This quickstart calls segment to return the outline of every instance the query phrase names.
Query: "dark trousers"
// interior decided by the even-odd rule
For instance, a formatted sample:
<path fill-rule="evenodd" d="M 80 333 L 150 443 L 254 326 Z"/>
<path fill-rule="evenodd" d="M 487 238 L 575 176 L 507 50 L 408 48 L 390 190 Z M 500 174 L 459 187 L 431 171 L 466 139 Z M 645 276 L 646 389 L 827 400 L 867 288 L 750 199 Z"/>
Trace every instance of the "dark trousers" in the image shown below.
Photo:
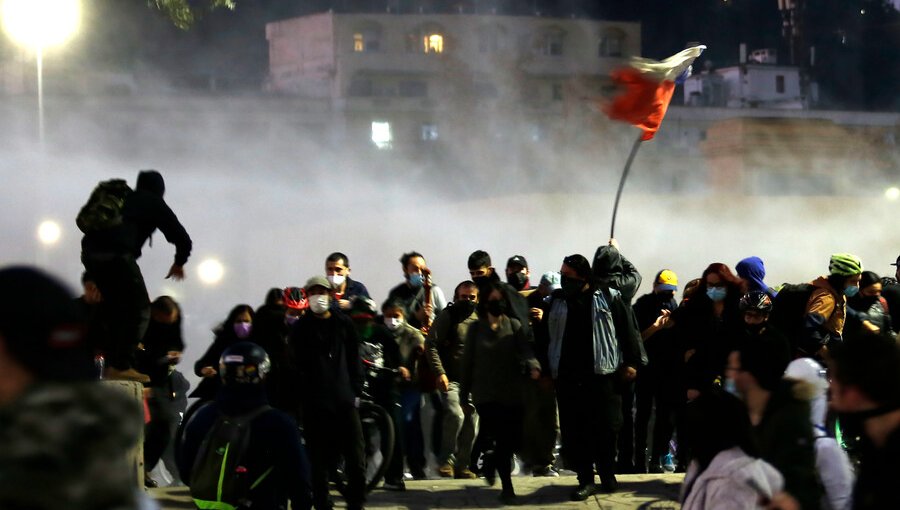
<path fill-rule="evenodd" d="M 680 385 L 674 384 L 671 378 L 663 378 L 653 372 L 647 371 L 639 373 L 636 383 L 635 456 L 635 463 L 640 468 L 646 468 L 646 456 L 649 445 L 650 463 L 657 463 L 660 457 L 668 453 L 669 442 L 672 438 L 675 427 L 677 402 Z M 648 446 L 648 434 L 651 415 L 653 419 L 653 428 L 652 441 Z"/>
<path fill-rule="evenodd" d="M 602 481 L 610 479 L 614 476 L 616 455 L 617 437 L 622 425 L 622 405 L 617 374 L 603 376 L 597 375 L 583 379 L 558 379 L 556 383 L 563 457 L 565 461 L 565 466 L 576 471 L 579 484 L 594 483 L 594 466 Z"/>
<path fill-rule="evenodd" d="M 135 361 L 135 350 L 142 339 L 149 323 L 150 313 L 150 301 L 143 277 L 134 257 L 125 255 L 105 256 L 83 253 L 82 259 L 85 269 L 91 274 L 103 298 L 99 311 L 99 318 L 103 331 L 94 336 L 100 344 L 100 348 L 104 353 L 107 366 L 122 370 L 134 367 Z"/>
<path fill-rule="evenodd" d="M 625 474 L 634 472 L 637 461 L 635 457 L 636 450 L 635 443 L 635 434 L 634 430 L 635 422 L 635 387 L 636 383 L 634 381 L 627 383 L 623 383 L 621 387 L 622 409 L 623 424 L 618 439 L 618 454 L 617 458 L 618 472 Z"/>
<path fill-rule="evenodd" d="M 401 391 L 401 417 L 402 425 L 400 429 L 400 438 L 408 467 L 414 476 L 422 475 L 426 466 L 424 437 L 422 429 L 421 415 L 422 393 L 417 390 L 405 389 Z"/>
<path fill-rule="evenodd" d="M 361 424 L 357 409 L 351 408 L 328 413 L 309 409 L 304 413 L 304 433 L 311 463 L 313 502 L 317 510 L 332 509 L 329 493 L 329 475 L 336 465 L 339 455 L 344 457 L 344 472 L 347 479 L 347 489 L 344 494 L 348 509 L 362 509 L 365 497 L 365 465 L 364 442 Z"/>
<path fill-rule="evenodd" d="M 395 438 L 394 445 L 391 457 L 391 461 L 385 474 L 385 482 L 392 483 L 397 483 L 403 480 L 404 464 L 404 457 L 403 442 L 401 438 L 403 424 L 402 415 L 398 392 L 389 389 L 381 392 L 376 392 L 375 402 L 386 410 L 390 416 L 395 433 Z"/>
<path fill-rule="evenodd" d="M 166 388 L 160 387 L 150 387 L 151 395 L 148 399 L 148 404 L 151 420 L 145 425 L 144 448 L 144 456 L 145 470 L 150 471 L 156 466 L 164 452 L 171 442 L 178 423 L 178 419 L 173 408 L 172 401 Z"/>
<path fill-rule="evenodd" d="M 526 462 L 534 470 L 545 468 L 553 464 L 554 460 L 554 451 L 559 430 L 555 390 L 551 379 L 547 377 L 535 381 L 529 380 L 525 382 L 525 410 L 522 454 Z"/>
<path fill-rule="evenodd" d="M 520 447 L 521 439 L 522 424 L 524 413 L 522 406 L 508 405 L 497 403 L 484 403 L 475 405 L 479 416 L 480 429 L 478 435 L 482 445 L 485 449 L 486 460 L 483 467 L 485 472 L 495 469 L 500 480 L 504 491 L 512 491 L 511 474 L 511 468 L 513 453 Z"/>

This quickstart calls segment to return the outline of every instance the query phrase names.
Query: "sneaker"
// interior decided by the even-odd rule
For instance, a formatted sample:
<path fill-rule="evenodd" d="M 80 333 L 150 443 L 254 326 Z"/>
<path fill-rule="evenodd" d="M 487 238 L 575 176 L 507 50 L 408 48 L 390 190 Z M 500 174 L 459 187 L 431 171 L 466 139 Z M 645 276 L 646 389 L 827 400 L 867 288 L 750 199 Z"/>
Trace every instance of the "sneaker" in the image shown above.
<path fill-rule="evenodd" d="M 411 473 L 414 480 L 425 480 L 429 479 L 424 469 L 418 469 L 414 470 L 411 470 Z"/>
<path fill-rule="evenodd" d="M 385 480 L 381 487 L 385 490 L 402 492 L 406 490 L 405 484 L 404 480 L 390 481 Z"/>
<path fill-rule="evenodd" d="M 158 482 L 152 478 L 148 472 L 145 472 L 144 483 L 145 488 L 158 488 L 159 486 Z"/>
<path fill-rule="evenodd" d="M 547 466 L 536 468 L 532 472 L 533 477 L 559 477 L 559 472 L 551 465 L 547 465 Z"/>
<path fill-rule="evenodd" d="M 494 453 L 492 450 L 483 453 L 482 475 L 484 476 L 486 483 L 490 486 L 494 486 L 496 482 L 496 476 L 497 474 L 494 462 Z"/>
<path fill-rule="evenodd" d="M 511 490 L 503 490 L 499 497 L 500 502 L 504 505 L 511 506 L 518 504 L 518 499 L 515 493 Z"/>
<path fill-rule="evenodd" d="M 449 478 L 454 477 L 454 468 L 451 464 L 447 463 L 442 465 L 438 468 L 438 473 L 440 477 Z"/>
<path fill-rule="evenodd" d="M 120 370 L 113 367 L 108 367 L 104 370 L 103 379 L 116 380 L 133 381 L 143 383 L 149 383 L 151 378 L 147 375 L 139 372 L 133 368 L 129 368 L 125 370 Z"/>
<path fill-rule="evenodd" d="M 660 460 L 660 464 L 663 470 L 667 473 L 674 473 L 676 468 L 675 464 L 674 459 L 671 453 L 664 455 Z"/>
<path fill-rule="evenodd" d="M 473 472 L 466 468 L 465 468 L 454 471 L 454 478 L 459 479 L 477 479 L 478 476 Z"/>

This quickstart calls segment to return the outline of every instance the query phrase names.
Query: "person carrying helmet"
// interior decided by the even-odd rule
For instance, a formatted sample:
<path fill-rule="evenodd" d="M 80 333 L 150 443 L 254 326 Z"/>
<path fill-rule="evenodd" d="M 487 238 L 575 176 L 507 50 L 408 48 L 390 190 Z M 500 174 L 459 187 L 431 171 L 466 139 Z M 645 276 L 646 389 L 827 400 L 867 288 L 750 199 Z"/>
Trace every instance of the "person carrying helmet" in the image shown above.
<path fill-rule="evenodd" d="M 203 474 L 209 471 L 208 461 L 215 458 L 215 452 L 208 451 L 216 442 L 226 423 L 243 423 L 246 427 L 241 440 L 229 445 L 226 453 L 231 455 L 234 462 L 234 475 L 217 479 L 219 493 L 226 494 L 232 491 L 223 490 L 223 485 L 234 484 L 243 477 L 250 481 L 241 493 L 231 492 L 237 500 L 228 502 L 237 508 L 287 508 L 288 499 L 294 509 L 311 509 L 311 494 L 308 462 L 296 423 L 291 417 L 279 410 L 269 407 L 264 384 L 270 370 L 269 356 L 259 345 L 245 341 L 240 341 L 227 348 L 221 355 L 218 366 L 218 374 L 223 384 L 214 400 L 198 410 L 186 424 L 177 460 L 182 479 L 188 481 L 194 501 L 205 498 L 201 491 L 208 481 L 203 479 Z M 220 461 L 222 467 L 231 465 L 226 458 Z"/>
<path fill-rule="evenodd" d="M 814 288 L 806 306 L 806 320 L 808 329 L 815 329 L 819 323 L 835 339 L 839 340 L 842 336 L 846 315 L 846 307 L 847 297 L 855 296 L 859 291 L 859 285 L 863 269 L 861 260 L 857 256 L 847 253 L 838 253 L 831 256 L 829 267 L 829 275 L 820 277 L 811 282 Z M 821 346 L 827 350 L 828 340 Z"/>

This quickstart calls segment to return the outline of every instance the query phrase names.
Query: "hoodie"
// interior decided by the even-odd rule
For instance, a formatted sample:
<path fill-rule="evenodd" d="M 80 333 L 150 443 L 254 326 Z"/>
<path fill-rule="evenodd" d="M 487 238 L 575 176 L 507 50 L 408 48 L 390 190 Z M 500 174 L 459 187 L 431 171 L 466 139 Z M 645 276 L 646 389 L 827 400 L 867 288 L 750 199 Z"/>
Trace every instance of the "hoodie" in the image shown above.
<path fill-rule="evenodd" d="M 687 471 L 682 489 L 681 501 L 683 510 L 700 510 L 705 509 L 718 510 L 762 508 L 757 504 L 761 497 L 770 498 L 783 489 L 784 480 L 778 471 L 770 464 L 762 460 L 751 457 L 738 447 L 733 447 L 716 455 L 706 469 L 701 472 L 697 461 L 692 462 Z"/>
<path fill-rule="evenodd" d="M 740 261 L 736 266 L 737 275 L 748 282 L 748 290 L 764 292 L 772 298 L 775 298 L 775 291 L 765 284 L 764 280 L 766 273 L 763 261 L 759 257 L 751 256 Z"/>
<path fill-rule="evenodd" d="M 642 281 L 642 277 L 635 267 L 613 246 L 604 245 L 597 248 L 593 259 L 592 270 L 595 279 L 607 286 L 618 290 L 629 307 Z"/>

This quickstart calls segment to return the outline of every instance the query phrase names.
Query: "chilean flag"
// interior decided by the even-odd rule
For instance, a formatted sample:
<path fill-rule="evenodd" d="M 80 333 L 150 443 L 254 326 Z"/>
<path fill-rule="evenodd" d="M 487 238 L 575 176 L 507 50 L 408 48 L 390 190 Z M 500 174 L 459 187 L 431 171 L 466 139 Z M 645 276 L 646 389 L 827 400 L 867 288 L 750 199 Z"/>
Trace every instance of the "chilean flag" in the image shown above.
<path fill-rule="evenodd" d="M 633 58 L 629 67 L 614 70 L 611 77 L 614 82 L 624 88 L 624 92 L 614 98 L 604 108 L 605 113 L 612 119 L 629 123 L 643 130 L 642 141 L 652 140 L 664 117 L 674 92 L 675 85 L 681 83 L 690 76 L 692 63 L 707 47 L 701 45 L 691 47 L 661 61 L 656 61 L 643 58 Z"/>

